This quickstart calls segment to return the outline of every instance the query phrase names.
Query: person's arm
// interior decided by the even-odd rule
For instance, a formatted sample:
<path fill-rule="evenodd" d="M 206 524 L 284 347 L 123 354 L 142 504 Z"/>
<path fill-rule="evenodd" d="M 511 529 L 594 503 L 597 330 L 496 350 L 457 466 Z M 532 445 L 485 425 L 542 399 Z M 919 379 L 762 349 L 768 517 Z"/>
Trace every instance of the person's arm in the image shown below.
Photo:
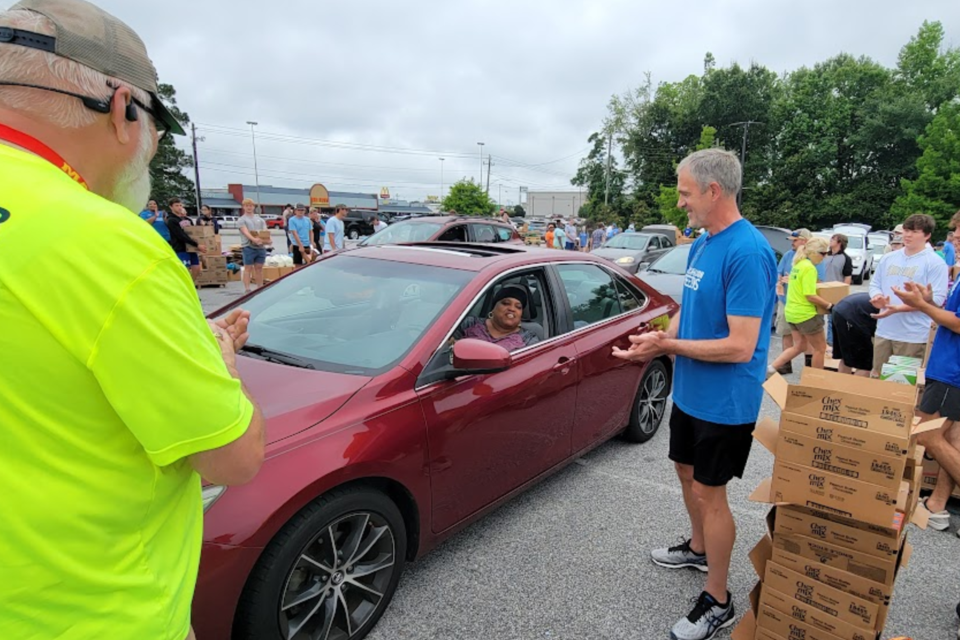
<path fill-rule="evenodd" d="M 141 213 L 141 218 L 143 219 L 151 225 L 157 220 L 158 214 L 154 212 L 152 215 L 147 216 L 149 217 L 144 217 L 143 213 Z"/>
<path fill-rule="evenodd" d="M 848 285 L 852 285 L 852 275 L 853 271 L 852 258 L 844 252 L 844 255 L 845 260 L 843 270 L 842 269 L 843 282 Z M 866 265 L 864 265 L 864 269 L 866 269 Z"/>
<path fill-rule="evenodd" d="M 806 299 L 813 304 L 826 310 L 830 307 L 831 303 L 816 294 L 817 284 L 817 276 L 815 270 L 805 270 L 798 282 L 792 286 L 799 286 Z"/>
<path fill-rule="evenodd" d="M 935 302 L 935 296 L 932 285 L 924 287 L 912 282 L 907 282 L 902 290 L 894 288 L 894 292 L 909 310 L 916 310 L 924 313 L 940 326 L 944 327 L 955 333 L 960 333 L 960 316 L 955 312 L 944 309 Z"/>
<path fill-rule="evenodd" d="M 224 337 L 218 340 L 202 313 L 191 278 L 173 256 L 154 262 L 126 288 L 104 322 L 86 362 L 110 404 L 154 464 L 162 468 L 187 458 L 206 480 L 218 484 L 241 484 L 254 477 L 264 459 L 263 416 L 243 389 L 232 355 L 235 336 L 242 345 L 245 321 L 240 329 L 219 328 Z M 135 382 L 141 379 L 164 380 L 163 390 Z M 234 320 L 244 315 L 237 310 Z M 156 321 L 162 314 L 164 322 Z"/>
<path fill-rule="evenodd" d="M 171 216 L 167 218 L 167 225 L 172 235 L 176 235 L 178 239 L 186 245 L 191 245 L 196 247 L 197 252 L 200 252 L 200 245 L 198 241 L 193 239 L 180 225 L 180 219 L 176 216 Z"/>
<path fill-rule="evenodd" d="M 253 235 L 249 229 L 245 220 L 241 219 L 238 225 L 241 234 L 251 241 L 254 245 L 258 246 L 262 246 L 263 243 L 259 236 Z"/>
<path fill-rule="evenodd" d="M 932 270 L 929 283 L 933 296 L 933 304 L 939 307 L 942 307 L 947 298 L 949 285 L 949 269 L 944 261 L 942 264 L 938 262 Z"/>
<path fill-rule="evenodd" d="M 887 258 L 886 253 L 880 260 L 874 274 L 870 280 L 869 292 L 871 299 L 883 295 L 883 265 Z"/>
<path fill-rule="evenodd" d="M 667 337 L 662 340 L 663 349 L 666 354 L 682 356 L 701 361 L 723 363 L 745 363 L 751 360 L 756 349 L 760 329 L 761 317 L 727 315 L 729 334 L 726 338 L 707 340 L 681 340 Z"/>

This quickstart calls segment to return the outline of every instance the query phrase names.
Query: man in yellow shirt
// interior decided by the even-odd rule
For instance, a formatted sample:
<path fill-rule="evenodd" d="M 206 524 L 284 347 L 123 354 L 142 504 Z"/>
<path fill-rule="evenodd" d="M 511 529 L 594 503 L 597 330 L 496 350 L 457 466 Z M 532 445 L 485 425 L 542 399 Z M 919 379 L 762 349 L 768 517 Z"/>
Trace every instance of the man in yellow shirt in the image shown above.
<path fill-rule="evenodd" d="M 0 638 L 7 640 L 84 640 L 94 638 L 181 640 L 190 636 L 190 608 L 199 561 L 202 527 L 201 476 L 214 484 L 237 484 L 251 480 L 263 461 L 263 417 L 245 392 L 235 365 L 235 350 L 245 342 L 248 316 L 240 311 L 213 325 L 205 320 L 188 273 L 167 243 L 135 214 L 149 194 L 149 163 L 164 132 L 184 133 L 157 97 L 156 72 L 139 38 L 123 23 L 83 0 L 25 0 L 0 14 L 0 271 L 0 503 Z M 58 252 L 37 252 L 36 241 L 58 228 Z"/>

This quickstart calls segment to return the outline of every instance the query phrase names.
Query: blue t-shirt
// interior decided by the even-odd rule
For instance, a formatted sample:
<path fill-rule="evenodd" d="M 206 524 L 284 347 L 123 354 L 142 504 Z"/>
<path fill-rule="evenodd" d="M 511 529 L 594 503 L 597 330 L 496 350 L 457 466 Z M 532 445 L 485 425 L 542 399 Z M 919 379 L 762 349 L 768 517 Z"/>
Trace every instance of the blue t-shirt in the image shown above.
<path fill-rule="evenodd" d="M 676 356 L 674 379 L 673 402 L 686 413 L 701 420 L 730 425 L 752 423 L 758 418 L 763 393 L 772 318 L 776 298 L 775 291 L 777 264 L 771 245 L 747 220 L 742 219 L 715 235 L 703 234 L 693 244 L 689 253 L 682 299 L 678 338 L 685 340 L 709 340 L 729 337 L 728 315 L 761 318 L 758 341 L 751 360 L 746 363 L 712 363 Z"/>
<path fill-rule="evenodd" d="M 956 261 L 956 255 L 954 247 L 952 243 L 948 242 L 944 244 L 943 252 L 946 263 L 949 267 L 955 266 Z"/>
<path fill-rule="evenodd" d="M 157 218 L 152 224 L 153 228 L 167 241 L 170 242 L 170 233 L 165 221 L 165 213 L 159 210 L 156 214 Z M 144 210 L 139 214 L 142 219 L 147 220 L 155 215 L 151 210 Z"/>
<path fill-rule="evenodd" d="M 288 222 L 288 236 L 292 247 L 298 245 L 292 232 L 296 231 L 299 236 L 301 244 L 306 248 L 311 245 L 311 236 L 313 225 L 311 219 L 304 217 L 291 216 Z"/>
<path fill-rule="evenodd" d="M 816 266 L 817 274 L 817 282 L 824 282 L 826 279 L 826 263 L 822 262 Z"/>
<path fill-rule="evenodd" d="M 333 216 L 328 219 L 325 225 L 323 240 L 325 251 L 331 251 L 335 249 L 344 249 L 344 226 L 343 221 Z M 337 247 L 330 247 L 329 234 L 334 234 L 334 240 Z"/>
<path fill-rule="evenodd" d="M 960 387 L 960 335 L 940 325 L 937 330 L 927 366 L 925 375 L 927 379 L 935 380 L 954 387 Z M 953 290 L 944 305 L 944 309 L 960 316 L 958 312 L 960 305 L 960 286 L 954 286 Z"/>
<path fill-rule="evenodd" d="M 792 249 L 786 252 L 782 257 L 777 268 L 777 273 L 778 277 L 783 276 L 789 276 L 791 273 L 793 264 L 793 259 L 795 255 L 795 251 Z M 786 303 L 787 286 L 786 282 L 783 286 L 784 295 L 778 296 L 779 300 L 782 304 Z"/>
<path fill-rule="evenodd" d="M 588 234 L 585 232 L 581 232 L 579 235 L 580 243 L 582 248 L 586 248 L 588 241 Z"/>

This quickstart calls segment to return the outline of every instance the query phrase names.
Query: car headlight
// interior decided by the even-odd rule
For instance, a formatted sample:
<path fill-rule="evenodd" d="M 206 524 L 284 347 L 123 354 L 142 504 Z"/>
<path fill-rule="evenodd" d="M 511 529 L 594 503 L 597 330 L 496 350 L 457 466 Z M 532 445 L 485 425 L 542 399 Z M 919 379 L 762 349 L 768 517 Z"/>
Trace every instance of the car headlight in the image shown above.
<path fill-rule="evenodd" d="M 629 265 L 634 264 L 635 260 L 633 257 L 621 257 L 614 261 L 618 264 L 623 265 Z"/>
<path fill-rule="evenodd" d="M 202 492 L 203 512 L 206 513 L 226 490 L 226 486 L 216 485 L 211 485 L 203 488 Z"/>

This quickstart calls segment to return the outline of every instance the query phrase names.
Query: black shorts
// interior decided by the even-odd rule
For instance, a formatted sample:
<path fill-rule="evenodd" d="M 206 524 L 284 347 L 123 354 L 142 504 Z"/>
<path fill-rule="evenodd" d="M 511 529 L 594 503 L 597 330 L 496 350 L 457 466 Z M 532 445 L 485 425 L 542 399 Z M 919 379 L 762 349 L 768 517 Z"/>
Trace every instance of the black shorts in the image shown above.
<path fill-rule="evenodd" d="M 750 453 L 755 423 L 732 425 L 713 423 L 690 416 L 674 405 L 670 419 L 670 432 L 669 457 L 673 462 L 694 466 L 694 480 L 703 485 L 717 487 L 726 485 L 735 476 L 741 479 Z"/>
<path fill-rule="evenodd" d="M 833 348 L 833 357 L 853 369 L 869 371 L 873 370 L 873 356 L 874 348 L 871 336 L 864 333 L 857 327 L 838 314 L 834 313 L 831 325 Z"/>
<path fill-rule="evenodd" d="M 292 246 L 293 252 L 293 260 L 294 264 L 298 265 L 302 265 L 304 262 L 304 254 L 300 250 L 299 246 L 295 245 Z M 308 247 L 304 247 L 307 256 L 311 255 L 310 254 L 310 250 Z"/>
<path fill-rule="evenodd" d="M 960 388 L 938 381 L 926 379 L 923 395 L 919 404 L 920 411 L 930 415 L 938 414 L 943 417 L 953 421 L 960 421 Z"/>

